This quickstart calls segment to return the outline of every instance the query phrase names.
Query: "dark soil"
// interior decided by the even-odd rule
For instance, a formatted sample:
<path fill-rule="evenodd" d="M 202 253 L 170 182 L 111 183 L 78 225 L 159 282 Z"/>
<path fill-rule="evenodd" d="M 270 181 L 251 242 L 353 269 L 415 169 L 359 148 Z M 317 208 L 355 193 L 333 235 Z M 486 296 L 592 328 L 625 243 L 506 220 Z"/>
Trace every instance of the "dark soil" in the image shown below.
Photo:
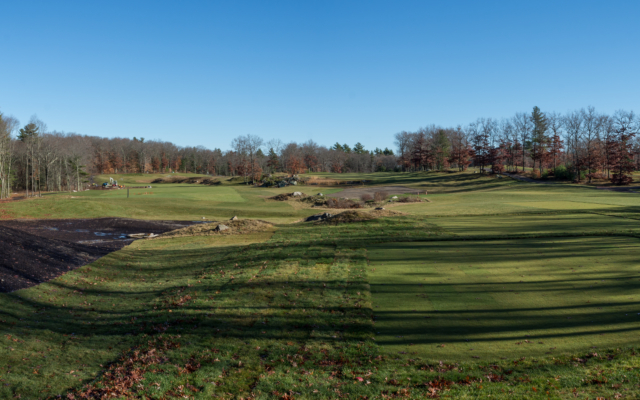
<path fill-rule="evenodd" d="M 131 243 L 133 239 L 127 238 L 127 234 L 140 233 L 152 233 L 159 234 L 193 225 L 196 221 L 151 221 L 111 218 L 92 219 L 40 220 L 8 220 L 0 221 L 0 292 L 8 292 L 32 286 L 50 280 L 67 272 L 96 260 Z"/>
<path fill-rule="evenodd" d="M 282 201 L 286 201 L 292 199 L 302 199 L 307 197 L 307 195 L 301 192 L 298 192 L 302 194 L 299 196 L 293 196 L 294 192 L 290 192 L 292 193 L 284 193 L 268 198 L 271 200 Z"/>
<path fill-rule="evenodd" d="M 419 190 L 403 186 L 373 186 L 369 187 L 357 187 L 345 189 L 340 192 L 328 194 L 325 196 L 336 198 L 340 198 L 359 199 L 363 194 L 368 194 L 373 196 L 375 192 L 386 192 L 390 195 L 405 194 L 425 194 L 425 190 Z"/>

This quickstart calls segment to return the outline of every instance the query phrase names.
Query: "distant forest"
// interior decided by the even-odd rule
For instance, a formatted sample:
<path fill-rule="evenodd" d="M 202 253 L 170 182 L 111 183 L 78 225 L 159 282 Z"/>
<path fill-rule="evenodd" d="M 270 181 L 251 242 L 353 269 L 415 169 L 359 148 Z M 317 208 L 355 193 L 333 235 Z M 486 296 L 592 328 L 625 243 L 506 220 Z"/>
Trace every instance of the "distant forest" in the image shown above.
<path fill-rule="evenodd" d="M 360 142 L 352 145 L 337 143 L 330 147 L 320 145 L 311 140 L 303 143 L 285 143 L 278 139 L 266 141 L 255 135 L 239 136 L 232 140 L 230 151 L 200 147 L 181 147 L 172 143 L 141 138 L 103 138 L 48 130 L 46 123 L 34 117 L 23 127 L 16 118 L 0 114 L 0 198 L 6 198 L 15 190 L 27 191 L 27 195 L 37 195 L 43 191 L 81 190 L 87 175 L 117 173 L 195 173 L 215 175 L 242 176 L 251 181 L 260 181 L 265 174 L 281 172 L 296 174 L 307 172 L 353 172 L 446 170 L 455 169 L 462 171 L 471 166 L 479 168 L 481 172 L 494 173 L 528 171 L 536 177 L 579 180 L 608 179 L 615 184 L 624 185 L 632 182 L 631 172 L 640 169 L 640 120 L 633 112 L 620 110 L 611 115 L 599 113 L 592 107 L 561 114 L 553 112 L 545 113 L 535 106 L 532 112 L 517 113 L 509 119 L 481 118 L 465 126 L 449 127 L 430 125 L 413 132 L 402 131 L 394 135 L 394 149 L 366 149 Z"/>

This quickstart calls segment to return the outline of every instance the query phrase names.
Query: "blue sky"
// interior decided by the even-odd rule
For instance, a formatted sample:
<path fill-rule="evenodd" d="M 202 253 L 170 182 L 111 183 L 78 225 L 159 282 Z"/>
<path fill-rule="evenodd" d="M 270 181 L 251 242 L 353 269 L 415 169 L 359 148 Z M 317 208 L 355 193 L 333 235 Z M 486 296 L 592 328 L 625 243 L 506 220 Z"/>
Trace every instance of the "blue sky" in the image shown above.
<path fill-rule="evenodd" d="M 35 113 L 52 129 L 106 137 L 141 137 L 171 141 L 179 145 L 229 149 L 233 136 L 256 134 L 267 140 L 276 137 L 286 142 L 312 139 L 321 144 L 362 142 L 366 148 L 393 146 L 393 134 L 402 130 L 413 130 L 431 123 L 446 125 L 466 124 L 479 117 L 507 117 L 538 105 L 543 110 L 562 112 L 592 105 L 599 111 L 610 113 L 620 108 L 640 112 L 640 23 L 640 1 L 334 1 L 42 1 L 3 2 L 0 26 L 0 111 L 26 122 Z"/>

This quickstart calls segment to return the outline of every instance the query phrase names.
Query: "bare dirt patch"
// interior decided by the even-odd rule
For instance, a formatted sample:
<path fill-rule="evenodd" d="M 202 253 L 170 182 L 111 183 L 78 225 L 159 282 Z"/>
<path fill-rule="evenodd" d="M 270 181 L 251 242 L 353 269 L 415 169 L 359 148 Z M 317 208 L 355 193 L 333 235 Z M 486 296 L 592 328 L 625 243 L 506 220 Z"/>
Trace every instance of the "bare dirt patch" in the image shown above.
<path fill-rule="evenodd" d="M 36 285 L 55 278 L 69 271 L 92 262 L 101 257 L 130 244 L 133 240 L 127 235 L 139 233 L 149 233 L 160 234 L 196 223 L 192 221 L 148 221 L 112 218 L 102 218 L 98 219 L 18 220 L 0 220 L 0 292 L 8 292 Z"/>
<path fill-rule="evenodd" d="M 292 199 L 296 200 L 297 199 L 302 199 L 308 197 L 305 193 L 299 192 L 293 192 L 289 193 L 284 193 L 271 197 L 267 198 L 270 200 L 281 201 L 287 201 Z M 294 193 L 300 193 L 300 195 L 294 197 Z"/>
<path fill-rule="evenodd" d="M 159 178 L 155 179 L 150 183 L 183 183 L 192 184 L 215 185 L 219 185 L 222 183 L 217 179 L 213 178 L 197 177 L 190 177 L 170 176 L 172 177 Z"/>
<path fill-rule="evenodd" d="M 357 210 L 348 210 L 321 220 L 315 223 L 339 224 L 361 222 L 376 219 L 382 217 L 388 217 L 404 215 L 403 213 L 389 210 L 374 210 L 369 212 Z"/>
<path fill-rule="evenodd" d="M 205 224 L 196 225 L 165 233 L 157 237 L 158 239 L 176 237 L 198 236 L 221 235 L 239 235 L 257 232 L 265 231 L 272 228 L 274 226 L 267 222 L 258 220 L 246 219 L 245 220 L 217 221 Z"/>
<path fill-rule="evenodd" d="M 348 188 L 336 193 L 327 194 L 326 197 L 341 198 L 356 198 L 360 199 L 363 194 L 374 196 L 375 192 L 386 192 L 390 195 L 405 194 L 412 194 L 416 195 L 421 194 L 425 194 L 426 190 L 419 190 L 403 186 L 372 186 L 370 187 L 358 187 Z"/>

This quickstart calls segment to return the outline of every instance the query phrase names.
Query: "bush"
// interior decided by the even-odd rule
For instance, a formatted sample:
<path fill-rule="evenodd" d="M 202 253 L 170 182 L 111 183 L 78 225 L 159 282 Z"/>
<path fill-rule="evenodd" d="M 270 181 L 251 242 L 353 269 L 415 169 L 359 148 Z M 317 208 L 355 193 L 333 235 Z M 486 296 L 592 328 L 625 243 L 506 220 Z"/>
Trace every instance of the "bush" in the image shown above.
<path fill-rule="evenodd" d="M 364 194 L 360 196 L 361 200 L 365 202 L 372 201 L 373 201 L 374 198 L 373 197 L 371 194 Z"/>
<path fill-rule="evenodd" d="M 406 196 L 404 197 L 400 197 L 397 201 L 397 202 L 402 203 L 406 203 L 423 202 L 423 200 L 421 198 L 417 197 Z"/>
<path fill-rule="evenodd" d="M 375 192 L 373 197 L 375 202 L 380 202 L 385 201 L 388 196 L 389 196 L 388 192 L 382 191 L 377 191 L 379 192 Z"/>
<path fill-rule="evenodd" d="M 327 207 L 331 208 L 348 209 L 354 209 L 363 207 L 362 203 L 347 199 L 342 199 L 328 198 L 326 202 Z"/>
<path fill-rule="evenodd" d="M 556 167 L 553 171 L 553 173 L 556 178 L 556 179 L 563 180 L 571 180 L 575 177 L 574 176 L 573 172 L 568 169 L 563 165 L 561 165 Z"/>

